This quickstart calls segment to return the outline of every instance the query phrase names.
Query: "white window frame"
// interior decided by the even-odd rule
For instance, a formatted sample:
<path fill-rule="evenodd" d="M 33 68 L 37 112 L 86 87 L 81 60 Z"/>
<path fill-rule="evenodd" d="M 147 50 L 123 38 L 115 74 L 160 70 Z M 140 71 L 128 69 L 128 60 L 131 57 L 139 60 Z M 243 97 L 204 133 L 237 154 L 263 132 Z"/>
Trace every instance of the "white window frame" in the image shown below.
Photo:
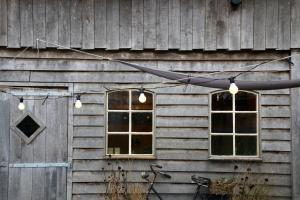
<path fill-rule="evenodd" d="M 245 160 L 261 160 L 261 154 L 260 125 L 260 104 L 259 100 L 260 98 L 260 94 L 256 92 L 251 91 L 241 90 L 238 92 L 244 92 L 248 93 L 253 94 L 256 96 L 256 111 L 236 111 L 235 108 L 235 95 L 232 95 L 232 110 L 226 111 L 213 111 L 212 108 L 212 95 L 219 93 L 228 92 L 230 92 L 227 90 L 220 90 L 210 93 L 209 100 L 210 101 L 209 106 L 209 158 L 212 159 L 233 159 L 240 160 L 238 159 Z M 257 115 L 256 124 L 257 129 L 256 133 L 235 133 L 235 115 L 238 113 L 254 113 Z M 232 113 L 233 117 L 232 119 L 233 121 L 233 129 L 232 133 L 212 133 L 211 129 L 212 127 L 211 117 L 212 113 Z M 212 155 L 211 136 L 215 136 L 213 135 L 228 136 L 233 136 L 233 155 Z M 244 155 L 236 155 L 236 149 L 235 144 L 236 136 L 256 136 L 257 141 L 256 145 L 257 155 L 250 156 L 248 155 L 242 156 Z"/>
<path fill-rule="evenodd" d="M 105 117 L 106 115 L 105 122 L 105 130 L 106 138 L 105 143 L 106 141 L 105 150 L 105 156 L 107 157 L 109 156 L 115 158 L 144 158 L 149 159 L 154 158 L 155 152 L 155 147 L 154 149 L 155 140 L 154 142 L 155 136 L 155 113 L 154 109 L 156 104 L 155 103 L 155 93 L 151 91 L 145 90 L 145 93 L 151 93 L 152 95 L 152 109 L 150 110 L 132 110 L 132 92 L 135 91 L 139 91 L 136 89 L 123 89 L 125 90 L 111 91 L 106 92 L 106 102 Z M 108 129 L 108 113 L 110 112 L 123 112 L 129 113 L 129 131 L 127 132 L 109 132 Z M 129 137 L 129 153 L 127 154 L 109 154 L 108 151 L 108 135 L 128 135 Z M 132 135 L 152 135 L 152 154 L 134 154 L 132 153 L 131 142 Z M 152 113 L 152 132 L 135 132 L 131 131 L 132 129 L 132 113 L 143 113 L 145 112 Z M 127 110 L 109 110 L 108 107 L 108 100 L 109 94 L 115 92 L 122 92 L 126 91 L 129 92 L 129 109 Z"/>

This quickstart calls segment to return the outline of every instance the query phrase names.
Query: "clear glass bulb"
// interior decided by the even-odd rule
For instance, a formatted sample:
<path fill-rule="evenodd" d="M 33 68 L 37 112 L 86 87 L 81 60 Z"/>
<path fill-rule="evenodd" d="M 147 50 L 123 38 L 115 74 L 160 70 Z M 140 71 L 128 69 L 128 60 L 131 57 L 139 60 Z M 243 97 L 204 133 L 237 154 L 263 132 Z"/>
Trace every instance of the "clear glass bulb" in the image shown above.
<path fill-rule="evenodd" d="M 142 93 L 144 92 L 140 93 L 139 100 L 139 102 L 144 103 L 146 102 L 146 97 L 144 93 Z"/>
<path fill-rule="evenodd" d="M 238 92 L 238 88 L 236 84 L 235 83 L 231 83 L 229 88 L 229 92 L 232 94 L 236 94 Z"/>
<path fill-rule="evenodd" d="M 18 105 L 18 109 L 20 110 L 24 110 L 25 108 L 25 104 L 22 102 L 21 101 Z"/>
<path fill-rule="evenodd" d="M 77 99 L 75 103 L 75 108 L 77 108 L 78 109 L 82 107 L 82 105 L 81 101 Z"/>

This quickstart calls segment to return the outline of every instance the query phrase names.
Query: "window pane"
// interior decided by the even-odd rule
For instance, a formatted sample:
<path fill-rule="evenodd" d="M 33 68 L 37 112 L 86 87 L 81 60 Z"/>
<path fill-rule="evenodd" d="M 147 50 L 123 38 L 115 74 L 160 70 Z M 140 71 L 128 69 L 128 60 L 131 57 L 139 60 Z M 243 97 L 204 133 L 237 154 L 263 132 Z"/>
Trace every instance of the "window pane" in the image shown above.
<path fill-rule="evenodd" d="M 257 155 L 257 137 L 255 136 L 236 136 L 236 155 L 244 155 L 246 156 Z"/>
<path fill-rule="evenodd" d="M 233 155 L 233 136 L 211 136 L 211 151 L 212 155 Z"/>
<path fill-rule="evenodd" d="M 212 113 L 211 116 L 211 129 L 212 133 L 232 133 L 233 131 L 233 125 L 232 127 L 233 122 L 232 113 Z"/>
<path fill-rule="evenodd" d="M 236 104 L 236 110 L 239 111 L 256 111 L 256 95 L 251 93 L 243 92 L 238 92 L 235 97 Z"/>
<path fill-rule="evenodd" d="M 152 154 L 152 135 L 132 135 L 132 154 Z"/>
<path fill-rule="evenodd" d="M 129 113 L 125 112 L 109 112 L 108 115 L 108 131 L 111 132 L 128 132 L 129 130 Z"/>
<path fill-rule="evenodd" d="M 116 92 L 112 92 L 108 94 L 108 109 L 111 110 L 128 110 L 129 108 L 129 92 L 127 91 L 118 91 Z"/>
<path fill-rule="evenodd" d="M 212 95 L 212 110 L 219 111 L 225 111 L 232 110 L 232 95 L 228 92 L 221 92 Z"/>
<path fill-rule="evenodd" d="M 132 94 L 132 109 L 135 110 L 152 110 L 153 108 L 153 95 L 150 93 L 146 92 L 144 93 L 146 97 L 146 102 L 144 103 L 140 103 L 138 98 L 139 98 L 140 93 L 138 92 L 140 91 L 133 91 Z"/>
<path fill-rule="evenodd" d="M 257 131 L 257 115 L 254 113 L 237 113 L 236 116 L 236 129 L 236 133 L 256 133 Z"/>
<path fill-rule="evenodd" d="M 129 135 L 108 135 L 108 147 L 107 154 L 128 154 L 129 152 Z"/>
<path fill-rule="evenodd" d="M 152 132 L 152 113 L 142 112 L 144 113 L 132 113 L 132 131 L 135 132 Z"/>

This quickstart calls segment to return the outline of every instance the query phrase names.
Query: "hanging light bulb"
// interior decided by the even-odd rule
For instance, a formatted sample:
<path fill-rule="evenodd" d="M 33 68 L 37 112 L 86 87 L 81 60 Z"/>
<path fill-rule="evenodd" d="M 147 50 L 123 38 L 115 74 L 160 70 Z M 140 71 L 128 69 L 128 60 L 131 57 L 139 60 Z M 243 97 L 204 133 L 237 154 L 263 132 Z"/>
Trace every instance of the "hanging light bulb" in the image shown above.
<path fill-rule="evenodd" d="M 229 78 L 230 82 L 229 92 L 232 94 L 236 94 L 238 91 L 239 90 L 236 84 L 235 83 L 234 77 L 230 77 L 232 78 Z"/>
<path fill-rule="evenodd" d="M 139 102 L 141 103 L 145 103 L 146 101 L 146 97 L 144 93 L 144 88 L 142 88 L 140 89 Z"/>
<path fill-rule="evenodd" d="M 80 100 L 80 95 L 77 95 L 76 98 L 75 104 L 75 108 L 79 109 L 80 108 L 82 107 L 82 104 Z"/>
<path fill-rule="evenodd" d="M 20 101 L 18 105 L 18 109 L 20 110 L 24 110 L 25 109 L 25 105 L 23 101 L 24 101 L 23 96 L 22 98 L 21 96 Z"/>

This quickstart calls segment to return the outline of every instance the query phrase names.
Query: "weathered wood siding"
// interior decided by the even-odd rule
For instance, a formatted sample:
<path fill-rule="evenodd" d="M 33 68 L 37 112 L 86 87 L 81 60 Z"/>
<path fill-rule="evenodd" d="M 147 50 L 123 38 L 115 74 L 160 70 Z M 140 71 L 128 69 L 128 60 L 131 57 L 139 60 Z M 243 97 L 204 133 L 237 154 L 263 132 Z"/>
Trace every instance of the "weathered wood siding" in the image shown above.
<path fill-rule="evenodd" d="M 299 14 L 300 0 L 243 0 L 241 5 L 235 9 L 230 5 L 229 0 L 84 0 L 29 0 L 0 0 L 0 46 L 11 48 L 30 47 L 36 47 L 36 38 L 43 39 L 69 47 L 87 49 L 100 48 L 110 50 L 126 49 L 139 50 L 147 49 L 164 50 L 173 49 L 186 50 L 201 49 L 209 51 L 220 49 L 234 50 L 247 49 L 259 50 L 272 49 L 283 50 L 300 47 L 300 18 Z M 53 47 L 52 45 L 43 43 L 39 47 Z"/>
<path fill-rule="evenodd" d="M 119 161 L 125 168 L 130 170 L 130 181 L 141 181 L 140 175 L 142 171 L 149 170 L 149 163 L 155 162 L 159 163 L 173 176 L 172 180 L 158 179 L 158 190 L 163 193 L 166 199 L 190 199 L 195 187 L 191 182 L 190 175 L 197 174 L 212 178 L 223 176 L 227 177 L 232 175 L 234 164 L 240 165 L 238 171 L 243 172 L 250 166 L 253 172 L 261 177 L 269 177 L 273 199 L 287 200 L 292 198 L 291 171 L 291 127 L 290 90 L 262 91 L 260 99 L 260 115 L 262 161 L 220 161 L 208 160 L 209 102 L 209 94 L 213 89 L 194 86 L 182 86 L 178 87 L 155 89 L 156 97 L 156 129 L 155 133 L 156 141 L 156 160 L 146 160 Z M 105 191 L 103 167 L 106 168 L 108 160 L 104 159 L 105 135 L 105 87 L 114 88 L 140 87 L 140 83 L 156 83 L 161 81 L 162 79 L 119 64 L 89 59 L 72 58 L 72 54 L 60 54 L 63 58 L 49 52 L 44 52 L 45 59 L 25 58 L 16 59 L 14 63 L 2 53 L 0 60 L 0 67 L 7 70 L 0 73 L 0 82 L 12 81 L 16 82 L 29 81 L 37 84 L 74 83 L 74 91 L 78 93 L 90 91 L 82 95 L 83 108 L 79 110 L 74 109 L 73 122 L 73 187 L 72 192 L 74 200 L 90 200 L 101 199 Z M 235 68 L 286 55 L 274 52 L 253 54 L 246 53 L 224 54 L 209 53 L 205 54 L 166 54 L 160 58 L 153 56 L 133 55 L 126 58 L 134 62 L 167 70 L 171 69 L 176 71 L 199 75 L 226 69 L 234 71 Z M 252 72 L 242 75 L 240 79 L 255 80 L 278 80 L 290 78 L 290 66 L 286 61 L 260 66 Z M 226 77 L 230 74 L 220 74 Z"/>

